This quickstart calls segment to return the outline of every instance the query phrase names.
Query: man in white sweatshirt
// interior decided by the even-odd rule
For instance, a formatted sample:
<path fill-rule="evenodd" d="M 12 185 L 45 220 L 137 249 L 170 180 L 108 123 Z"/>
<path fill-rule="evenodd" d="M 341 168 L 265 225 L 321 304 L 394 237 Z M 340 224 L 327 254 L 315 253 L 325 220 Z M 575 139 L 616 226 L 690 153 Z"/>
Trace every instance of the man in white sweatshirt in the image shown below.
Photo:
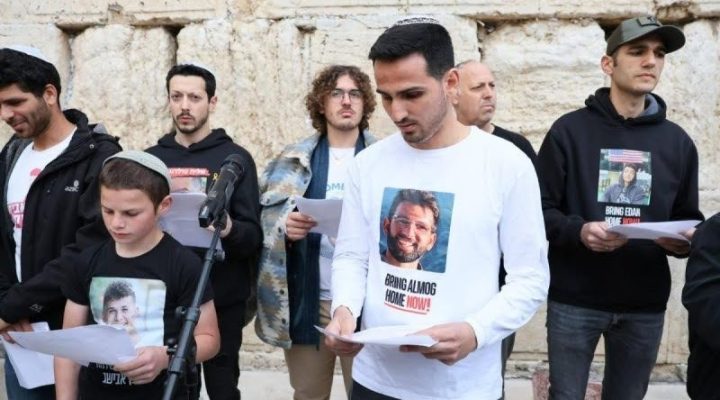
<path fill-rule="evenodd" d="M 502 396 L 500 340 L 527 322 L 545 299 L 549 282 L 546 245 L 537 179 L 531 161 L 511 143 L 458 123 L 452 104 L 456 99 L 458 80 L 450 35 L 436 20 L 422 16 L 399 21 L 380 36 L 370 51 L 377 87 L 385 110 L 400 131 L 358 155 L 350 167 L 333 264 L 330 332 L 349 336 L 356 330 L 356 318 L 362 313 L 362 329 L 384 326 L 407 325 L 437 341 L 432 347 L 402 346 L 398 349 L 373 345 L 361 346 L 326 337 L 326 344 L 340 355 L 357 355 L 354 362 L 352 399 L 454 399 L 495 400 Z M 426 191 L 436 199 L 438 210 L 432 246 L 422 257 L 422 269 L 400 269 L 382 260 L 386 238 L 384 219 L 389 213 L 396 194 L 406 190 Z M 497 278 L 501 254 L 504 254 L 507 282 L 500 292 Z"/>

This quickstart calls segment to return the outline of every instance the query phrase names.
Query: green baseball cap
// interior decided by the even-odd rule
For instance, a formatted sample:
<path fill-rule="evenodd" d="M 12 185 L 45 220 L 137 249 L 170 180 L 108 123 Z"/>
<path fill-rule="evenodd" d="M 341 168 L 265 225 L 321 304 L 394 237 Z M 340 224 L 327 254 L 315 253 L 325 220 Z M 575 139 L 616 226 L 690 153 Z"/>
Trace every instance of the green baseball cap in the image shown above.
<path fill-rule="evenodd" d="M 677 50 L 684 46 L 685 42 L 685 37 L 683 32 L 680 28 L 670 25 L 662 25 L 654 16 L 644 16 L 630 19 L 623 21 L 611 34 L 607 40 L 607 45 L 606 54 L 611 56 L 618 47 L 627 43 L 654 33 L 659 36 L 663 42 L 666 48 L 666 54 Z"/>

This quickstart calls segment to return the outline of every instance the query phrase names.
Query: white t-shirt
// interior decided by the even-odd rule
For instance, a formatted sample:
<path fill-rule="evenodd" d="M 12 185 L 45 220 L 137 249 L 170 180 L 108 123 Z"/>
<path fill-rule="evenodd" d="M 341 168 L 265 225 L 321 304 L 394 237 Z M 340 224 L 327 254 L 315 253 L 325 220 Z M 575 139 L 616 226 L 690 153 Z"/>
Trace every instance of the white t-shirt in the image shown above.
<path fill-rule="evenodd" d="M 45 167 L 68 147 L 73 135 L 71 134 L 61 142 L 51 147 L 41 151 L 35 150 L 32 144 L 28 145 L 22 152 L 18 158 L 11 172 L 8 184 L 7 201 L 7 207 L 14 224 L 13 235 L 15 243 L 15 261 L 17 278 L 19 282 L 22 280 L 21 267 L 21 247 L 25 199 L 32 183 Z"/>
<path fill-rule="evenodd" d="M 333 310 L 341 305 L 347 306 L 355 316 L 362 314 L 363 329 L 381 326 L 414 325 L 420 328 L 448 322 L 468 322 L 475 332 L 478 348 L 463 359 L 451 366 L 425 358 L 418 353 L 401 353 L 397 349 L 367 344 L 354 360 L 353 379 L 372 390 L 401 399 L 448 399 L 497 400 L 501 395 L 500 340 L 528 321 L 546 298 L 549 282 L 547 250 L 537 177 L 529 159 L 511 143 L 473 128 L 468 137 L 456 144 L 442 149 L 418 150 L 408 145 L 399 133 L 388 137 L 358 155 L 349 170 L 332 272 Z M 416 208 L 410 200 L 400 201 L 394 211 L 389 210 L 395 198 L 405 199 L 399 189 L 426 201 Z M 405 257 L 411 268 L 407 269 L 388 264 L 388 254 Z M 503 252 L 508 283 L 499 291 L 499 262 Z M 389 245 L 388 236 L 396 237 L 394 251 Z M 411 260 L 422 253 L 417 263 Z"/>
<path fill-rule="evenodd" d="M 339 148 L 329 147 L 329 156 L 327 185 L 325 199 L 342 199 L 344 190 L 344 184 L 346 177 L 348 168 L 355 153 L 355 148 Z M 320 248 L 319 264 L 320 270 L 320 300 L 331 300 L 331 267 L 334 248 L 334 242 L 335 238 L 331 238 L 324 234 L 321 239 Z"/>

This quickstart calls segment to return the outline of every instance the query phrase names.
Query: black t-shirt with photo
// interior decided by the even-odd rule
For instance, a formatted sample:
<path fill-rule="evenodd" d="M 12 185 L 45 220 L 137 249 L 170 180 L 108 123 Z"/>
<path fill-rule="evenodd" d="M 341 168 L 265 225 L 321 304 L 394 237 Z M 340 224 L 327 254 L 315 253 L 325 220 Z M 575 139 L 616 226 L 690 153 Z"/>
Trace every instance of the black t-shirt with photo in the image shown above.
<path fill-rule="evenodd" d="M 169 338 L 177 338 L 183 322 L 174 317 L 177 306 L 190 306 L 200 276 L 202 264 L 200 258 L 169 235 L 165 234 L 161 241 L 152 250 L 138 257 L 126 258 L 118 256 L 115 250 L 115 243 L 111 240 L 89 248 L 82 252 L 79 261 L 73 268 L 73 272 L 63 284 L 63 291 L 66 297 L 76 303 L 90 308 L 88 324 L 105 324 L 125 328 L 129 333 L 136 347 L 163 346 Z M 92 364 L 81 368 L 79 382 L 79 391 L 81 398 L 125 399 L 130 398 L 161 398 L 166 374 L 162 372 L 152 383 L 141 385 L 132 385 L 124 375 L 113 370 L 111 366 Z M 213 298 L 212 290 L 207 286 L 201 301 L 201 305 Z M 185 398 L 183 387 L 178 387 L 176 398 Z"/>

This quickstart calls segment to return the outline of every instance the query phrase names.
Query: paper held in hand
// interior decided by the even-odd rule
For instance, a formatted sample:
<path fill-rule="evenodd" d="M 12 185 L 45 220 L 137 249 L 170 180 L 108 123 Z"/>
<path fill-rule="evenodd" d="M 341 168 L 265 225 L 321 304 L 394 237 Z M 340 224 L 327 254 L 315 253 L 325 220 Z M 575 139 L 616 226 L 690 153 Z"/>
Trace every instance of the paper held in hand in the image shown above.
<path fill-rule="evenodd" d="M 342 208 L 342 200 L 338 199 L 308 199 L 296 196 L 295 199 L 299 212 L 313 218 L 318 224 L 309 230 L 313 232 L 324 234 L 330 237 L 337 237 Z"/>
<path fill-rule="evenodd" d="M 126 330 L 104 325 L 89 325 L 66 329 L 49 331 L 23 332 L 7 332 L 23 348 L 43 353 L 67 358 L 86 366 L 89 362 L 112 365 L 130 360 L 136 357 L 136 351 L 131 339 Z"/>
<path fill-rule="evenodd" d="M 629 224 L 619 225 L 611 227 L 609 231 L 618 233 L 623 235 L 630 239 L 647 239 L 654 240 L 663 237 L 687 241 L 689 240 L 680 234 L 680 233 L 694 227 L 702 221 L 699 220 L 683 220 L 679 221 L 657 222 L 652 222 Z"/>
<path fill-rule="evenodd" d="M 427 347 L 433 346 L 437 341 L 428 335 L 418 335 L 414 333 L 426 328 L 425 326 L 420 326 L 405 325 L 401 326 L 385 326 L 372 328 L 357 332 L 350 337 L 342 336 L 328 332 L 321 327 L 315 325 L 315 328 L 326 336 L 330 336 L 342 341 L 353 343 L 367 344 L 388 345 L 396 346 L 405 345 L 413 345 Z"/>
<path fill-rule="evenodd" d="M 198 213 L 202 204 L 208 196 L 206 194 L 197 192 L 173 192 L 171 195 L 173 202 L 167 214 L 162 217 L 159 222 L 162 229 L 182 244 L 186 246 L 205 248 L 209 248 L 213 233 L 208 229 L 200 227 L 198 217 Z M 216 248 L 221 251 L 221 241 L 218 241 Z"/>
<path fill-rule="evenodd" d="M 7 342 L 3 337 L 2 341 L 4 345 L 7 356 L 12 365 L 20 385 L 24 388 L 31 389 L 42 386 L 54 384 L 53 357 L 50 355 L 41 353 L 24 348 L 18 344 Z M 46 332 L 50 330 L 47 322 L 38 322 L 31 324 L 33 330 L 37 332 Z"/>

